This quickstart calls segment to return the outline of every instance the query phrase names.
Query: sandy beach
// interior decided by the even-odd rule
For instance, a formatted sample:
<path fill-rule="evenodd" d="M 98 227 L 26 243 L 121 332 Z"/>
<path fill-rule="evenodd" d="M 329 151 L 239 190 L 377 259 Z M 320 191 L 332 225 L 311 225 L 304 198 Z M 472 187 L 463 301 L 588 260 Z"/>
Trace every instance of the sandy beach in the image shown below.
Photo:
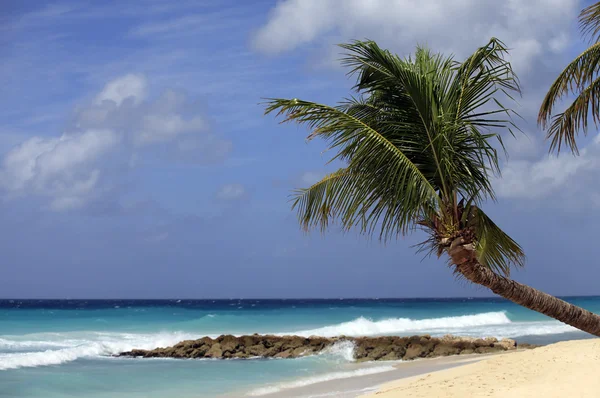
<path fill-rule="evenodd" d="M 561 342 L 532 350 L 515 352 L 497 355 L 478 362 L 422 375 L 406 378 L 385 384 L 377 391 L 363 396 L 373 398 L 463 398 L 492 397 L 501 398 L 510 397 L 514 398 L 537 397 L 552 398 L 575 397 L 579 398 L 600 396 L 600 339 Z"/>

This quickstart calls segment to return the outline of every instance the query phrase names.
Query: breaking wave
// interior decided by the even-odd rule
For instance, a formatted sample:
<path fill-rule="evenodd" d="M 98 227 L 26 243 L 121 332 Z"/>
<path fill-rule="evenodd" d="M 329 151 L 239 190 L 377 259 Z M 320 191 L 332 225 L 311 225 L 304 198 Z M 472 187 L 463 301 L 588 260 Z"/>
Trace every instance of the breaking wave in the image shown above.
<path fill-rule="evenodd" d="M 316 336 L 331 337 L 343 335 L 350 336 L 361 336 L 382 335 L 396 333 L 424 331 L 429 331 L 439 329 L 448 329 L 488 325 L 497 325 L 510 324 L 511 322 L 504 312 L 490 312 L 474 315 L 467 315 L 461 316 L 436 318 L 417 320 L 406 318 L 397 318 L 375 321 L 362 317 L 356 319 L 352 321 L 310 330 L 299 331 L 294 333 L 303 336 Z"/>
<path fill-rule="evenodd" d="M 187 339 L 196 339 L 203 336 L 197 333 L 171 332 L 148 334 L 97 332 L 68 332 L 64 333 L 42 333 L 19 336 L 0 336 L 0 370 L 63 364 L 82 358 L 90 358 L 105 357 L 135 348 L 142 349 L 151 349 L 170 346 Z M 558 334 L 576 331 L 572 327 L 553 321 L 529 322 L 512 322 L 504 312 L 488 312 L 479 314 L 425 319 L 394 318 L 376 321 L 362 317 L 352 321 L 306 330 L 284 333 L 273 333 L 280 335 L 320 336 L 327 337 L 342 336 L 410 335 L 415 334 L 429 334 L 435 336 L 450 334 L 462 336 L 482 337 L 491 336 L 498 338 Z M 351 342 L 341 342 L 319 354 L 340 361 L 352 361 L 354 348 Z"/>
<path fill-rule="evenodd" d="M 491 336 L 500 338 L 533 335 L 557 334 L 574 331 L 574 328 L 555 321 L 533 322 L 512 322 L 507 316 L 505 312 L 490 312 L 478 314 L 415 320 L 408 318 L 395 318 L 376 321 L 362 317 L 356 319 L 352 321 L 314 329 L 298 331 L 293 333 L 302 336 L 314 336 L 331 337 L 344 335 L 349 336 L 402 335 L 425 333 L 437 336 L 448 334 L 454 334 L 463 336 L 484 337 Z"/>
<path fill-rule="evenodd" d="M 169 333 L 145 334 L 111 333 L 90 332 L 86 333 L 67 333 L 62 334 L 58 333 L 29 335 L 22 336 L 33 340 L 13 339 L 4 338 L 0 339 L 0 350 L 20 351 L 0 353 L 0 370 L 17 369 L 17 368 L 56 365 L 73 361 L 82 358 L 101 357 L 115 354 L 135 348 L 148 349 L 173 345 L 183 340 L 197 337 L 197 336 L 177 332 Z M 31 352 L 35 348 L 39 350 Z"/>

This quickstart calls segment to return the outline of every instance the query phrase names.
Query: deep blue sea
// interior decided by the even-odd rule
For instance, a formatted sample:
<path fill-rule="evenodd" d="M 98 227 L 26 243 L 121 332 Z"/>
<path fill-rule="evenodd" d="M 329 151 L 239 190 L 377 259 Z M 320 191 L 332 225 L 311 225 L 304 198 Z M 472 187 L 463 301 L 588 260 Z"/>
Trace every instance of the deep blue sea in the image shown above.
<path fill-rule="evenodd" d="M 400 299 L 256 300 L 0 300 L 0 398 L 65 398 L 82 397 L 105 398 L 195 398 L 227 396 L 256 396 L 283 391 L 321 381 L 346 378 L 361 374 L 388 371 L 390 366 L 384 363 L 366 367 L 351 363 L 352 346 L 342 345 L 324 354 L 307 358 L 283 360 L 191 360 L 114 358 L 109 355 L 134 348 L 152 348 L 171 345 L 182 340 L 224 334 L 236 335 L 258 333 L 336 336 L 411 335 L 418 334 L 511 337 L 521 342 L 544 343 L 588 337 L 568 326 L 500 299 Z M 600 314 L 600 297 L 570 297 L 565 299 Z"/>

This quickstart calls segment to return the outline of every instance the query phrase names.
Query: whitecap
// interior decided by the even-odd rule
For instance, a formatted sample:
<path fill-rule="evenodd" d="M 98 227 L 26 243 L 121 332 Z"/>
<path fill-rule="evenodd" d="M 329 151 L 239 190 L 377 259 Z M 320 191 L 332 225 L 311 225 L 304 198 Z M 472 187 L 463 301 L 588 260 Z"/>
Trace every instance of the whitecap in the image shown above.
<path fill-rule="evenodd" d="M 423 319 L 396 318 L 374 321 L 364 317 L 360 317 L 351 321 L 308 330 L 304 330 L 288 333 L 279 333 L 279 335 L 292 334 L 308 337 L 313 336 L 332 337 L 344 335 L 348 336 L 406 335 L 411 334 L 429 334 L 435 336 L 441 336 L 447 334 L 472 337 L 480 337 L 513 338 L 523 336 L 546 335 L 559 334 L 576 331 L 573 327 L 553 320 L 532 322 L 514 322 L 509 319 L 505 312 L 489 312 L 479 314 Z"/>
<path fill-rule="evenodd" d="M 28 367 L 55 365 L 74 361 L 81 358 L 88 358 L 114 355 L 134 348 L 143 349 L 153 349 L 159 347 L 165 347 L 173 345 L 183 340 L 197 338 L 197 336 L 178 332 L 149 334 L 114 333 L 102 332 L 78 332 L 76 333 L 47 333 L 22 336 L 18 338 L 11 338 L 5 335 L 0 341 L 0 348 L 24 351 L 22 350 L 38 349 L 33 352 L 6 352 L 0 354 L 0 370 L 4 370 Z"/>
<path fill-rule="evenodd" d="M 446 329 L 487 325 L 497 325 L 510 324 L 511 322 L 504 312 L 491 312 L 482 314 L 424 319 L 418 320 L 407 318 L 394 318 L 376 321 L 364 317 L 360 317 L 355 320 L 334 325 L 308 330 L 299 331 L 292 334 L 303 336 L 316 336 L 331 337 L 343 335 L 350 336 L 359 336 L 380 335 L 398 333 L 413 331 L 428 331 L 438 329 Z"/>

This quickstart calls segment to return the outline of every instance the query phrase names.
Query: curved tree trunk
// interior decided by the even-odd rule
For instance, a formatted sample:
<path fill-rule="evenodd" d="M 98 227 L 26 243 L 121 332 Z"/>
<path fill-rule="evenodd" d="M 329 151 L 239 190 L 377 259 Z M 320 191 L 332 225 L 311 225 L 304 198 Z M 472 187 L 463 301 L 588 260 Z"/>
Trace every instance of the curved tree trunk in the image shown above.
<path fill-rule="evenodd" d="M 472 282 L 486 287 L 496 294 L 522 306 L 541 313 L 593 335 L 600 337 L 600 315 L 591 312 L 533 288 L 497 274 L 480 264 L 477 259 L 473 244 L 465 244 L 461 237 L 452 242 L 447 251 L 456 267 L 456 271 Z"/>

